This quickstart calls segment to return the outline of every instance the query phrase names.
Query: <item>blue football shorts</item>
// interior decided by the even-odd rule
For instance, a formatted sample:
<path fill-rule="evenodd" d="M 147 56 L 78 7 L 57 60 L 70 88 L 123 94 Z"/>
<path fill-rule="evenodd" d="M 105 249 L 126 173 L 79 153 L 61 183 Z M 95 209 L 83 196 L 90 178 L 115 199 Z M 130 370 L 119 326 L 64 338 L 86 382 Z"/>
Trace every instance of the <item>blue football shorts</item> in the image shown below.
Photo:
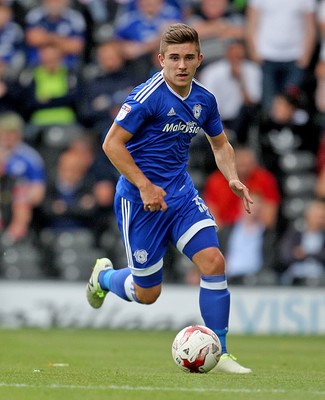
<path fill-rule="evenodd" d="M 134 282 L 143 288 L 152 287 L 161 283 L 163 276 L 163 258 L 170 242 L 182 253 L 186 254 L 191 259 L 196 252 L 209 247 L 219 247 L 216 222 L 208 208 L 195 189 L 174 198 L 166 198 L 168 207 L 165 212 L 159 211 L 151 212 L 145 211 L 142 203 L 133 202 L 116 193 L 114 207 L 118 225 L 122 236 L 126 251 L 128 266 L 131 270 Z"/>

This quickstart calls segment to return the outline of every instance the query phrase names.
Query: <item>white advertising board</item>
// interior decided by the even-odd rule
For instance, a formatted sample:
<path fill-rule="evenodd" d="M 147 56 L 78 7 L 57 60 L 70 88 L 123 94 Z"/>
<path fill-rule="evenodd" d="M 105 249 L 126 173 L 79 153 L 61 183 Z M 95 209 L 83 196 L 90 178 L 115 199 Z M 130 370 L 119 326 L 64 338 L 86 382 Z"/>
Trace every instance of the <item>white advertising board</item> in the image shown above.
<path fill-rule="evenodd" d="M 165 285 L 161 295 L 157 302 L 151 305 L 143 305 L 125 302 L 112 294 L 108 295 L 102 308 L 98 310 L 92 309 L 88 304 L 85 297 L 85 284 L 73 282 L 49 281 L 19 281 L 15 282 L 2 280 L 0 284 L 0 328 L 33 327 L 78 327 L 140 329 L 179 329 L 187 325 L 202 322 L 199 310 L 198 299 L 199 291 L 197 287 L 178 285 Z M 230 332 L 240 334 L 325 334 L 325 289 L 319 288 L 247 287 L 231 287 L 231 298 Z"/>

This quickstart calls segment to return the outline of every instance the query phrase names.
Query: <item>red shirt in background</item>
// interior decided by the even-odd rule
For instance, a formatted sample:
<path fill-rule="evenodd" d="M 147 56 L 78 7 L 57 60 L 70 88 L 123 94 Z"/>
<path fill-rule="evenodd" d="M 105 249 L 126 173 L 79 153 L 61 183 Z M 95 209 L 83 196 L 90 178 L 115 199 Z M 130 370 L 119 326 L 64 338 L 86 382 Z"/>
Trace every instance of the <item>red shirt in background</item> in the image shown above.
<path fill-rule="evenodd" d="M 234 223 L 240 216 L 242 212 L 242 200 L 233 193 L 229 186 L 227 181 L 220 171 L 216 171 L 208 177 L 204 190 L 204 199 L 214 216 L 218 225 L 222 226 Z M 265 213 L 272 209 L 277 213 L 281 198 L 280 193 L 276 179 L 273 174 L 263 168 L 256 166 L 247 179 L 240 179 L 248 188 L 251 194 L 256 193 L 260 195 L 264 201 L 266 206 L 270 204 L 271 208 L 265 207 Z M 273 219 L 266 216 L 266 224 L 269 225 L 268 219 Z M 270 223 L 272 226 L 272 221 Z"/>

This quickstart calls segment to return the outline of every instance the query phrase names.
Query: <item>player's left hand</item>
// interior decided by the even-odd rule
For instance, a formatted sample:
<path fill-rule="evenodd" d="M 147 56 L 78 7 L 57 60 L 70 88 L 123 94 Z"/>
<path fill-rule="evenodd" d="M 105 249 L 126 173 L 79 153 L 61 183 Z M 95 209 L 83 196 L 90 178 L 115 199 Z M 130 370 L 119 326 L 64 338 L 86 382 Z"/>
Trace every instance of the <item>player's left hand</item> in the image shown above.
<path fill-rule="evenodd" d="M 245 210 L 249 213 L 251 213 L 250 205 L 253 204 L 253 201 L 249 194 L 249 190 L 243 183 L 238 180 L 234 179 L 233 179 L 229 181 L 229 186 L 234 193 L 243 200 Z"/>

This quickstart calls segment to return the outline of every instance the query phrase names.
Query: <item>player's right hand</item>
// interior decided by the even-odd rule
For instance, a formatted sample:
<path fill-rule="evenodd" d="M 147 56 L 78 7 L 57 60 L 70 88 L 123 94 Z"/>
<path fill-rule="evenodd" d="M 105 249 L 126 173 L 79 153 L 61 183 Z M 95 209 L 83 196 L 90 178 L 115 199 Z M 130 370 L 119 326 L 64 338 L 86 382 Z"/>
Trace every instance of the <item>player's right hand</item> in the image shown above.
<path fill-rule="evenodd" d="M 164 201 L 164 197 L 165 197 L 167 193 L 159 186 L 152 184 L 150 184 L 140 190 L 140 195 L 142 199 L 144 206 L 144 210 L 152 212 L 157 211 L 166 211 L 168 207 L 166 202 Z"/>

